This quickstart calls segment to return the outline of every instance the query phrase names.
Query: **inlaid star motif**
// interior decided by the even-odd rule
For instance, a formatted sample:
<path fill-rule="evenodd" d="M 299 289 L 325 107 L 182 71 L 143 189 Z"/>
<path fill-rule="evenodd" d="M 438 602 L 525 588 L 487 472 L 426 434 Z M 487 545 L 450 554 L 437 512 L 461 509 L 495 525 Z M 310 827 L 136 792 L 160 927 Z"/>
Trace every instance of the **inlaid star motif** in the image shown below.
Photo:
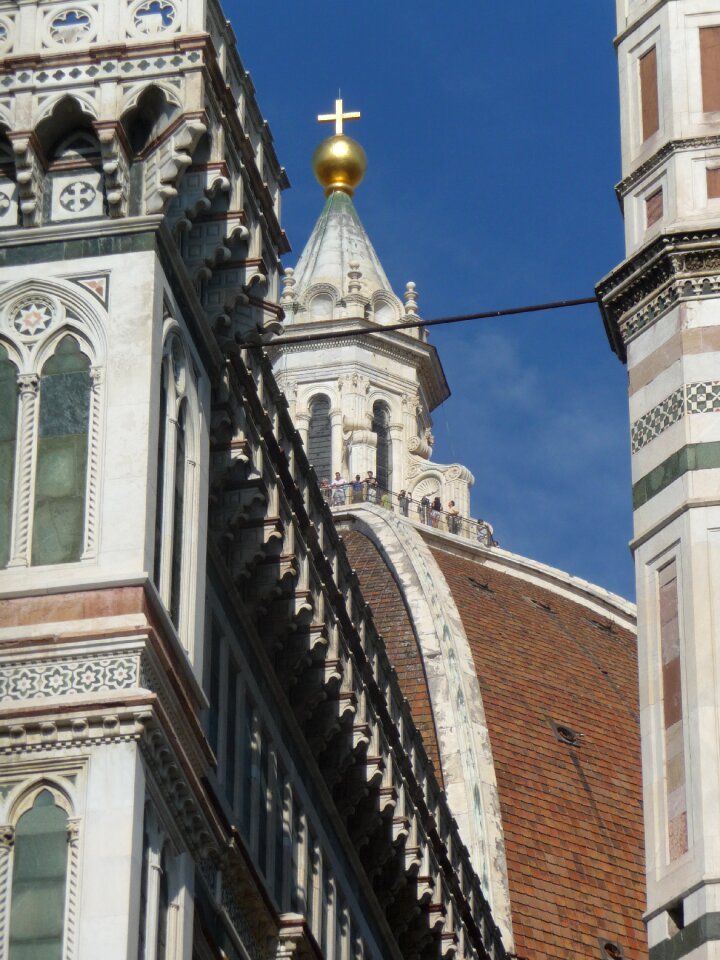
<path fill-rule="evenodd" d="M 41 301 L 35 301 L 21 306 L 16 312 L 13 318 L 13 325 L 20 334 L 27 336 L 33 336 L 46 330 L 50 325 L 53 319 L 52 311 L 49 305 Z"/>

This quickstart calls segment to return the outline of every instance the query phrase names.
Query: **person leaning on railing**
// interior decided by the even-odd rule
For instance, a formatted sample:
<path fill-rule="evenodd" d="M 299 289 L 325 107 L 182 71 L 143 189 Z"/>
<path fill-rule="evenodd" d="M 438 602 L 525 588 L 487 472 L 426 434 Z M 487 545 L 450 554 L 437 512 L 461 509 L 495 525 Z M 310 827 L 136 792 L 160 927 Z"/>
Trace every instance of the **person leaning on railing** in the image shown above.
<path fill-rule="evenodd" d="M 335 471 L 335 476 L 331 484 L 332 494 L 332 505 L 340 505 L 345 503 L 345 492 L 346 482 L 339 471 Z"/>
<path fill-rule="evenodd" d="M 460 532 L 461 522 L 460 513 L 453 500 L 448 502 L 447 512 L 448 529 L 450 533 L 457 534 Z"/>

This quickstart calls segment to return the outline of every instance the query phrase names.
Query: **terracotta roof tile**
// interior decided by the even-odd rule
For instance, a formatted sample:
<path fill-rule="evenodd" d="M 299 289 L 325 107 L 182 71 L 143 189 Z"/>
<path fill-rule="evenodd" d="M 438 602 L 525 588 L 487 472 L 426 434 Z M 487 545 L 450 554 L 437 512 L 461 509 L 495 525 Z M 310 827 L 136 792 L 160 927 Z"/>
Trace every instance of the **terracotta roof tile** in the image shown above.
<path fill-rule="evenodd" d="M 516 952 L 522 957 L 564 960 L 599 956 L 598 937 L 610 936 L 620 944 L 627 960 L 647 955 L 647 945 L 641 916 L 644 906 L 644 876 L 636 649 L 634 636 L 577 603 L 477 562 L 434 550 L 434 554 L 460 612 L 470 644 L 481 687 L 497 775 L 507 857 Z M 557 740 L 551 721 L 567 726 L 582 736 L 576 747 Z M 476 588 L 470 579 L 486 583 L 493 592 Z"/>
<path fill-rule="evenodd" d="M 644 908 L 643 836 L 635 637 L 582 605 L 470 559 L 433 551 L 462 617 L 481 687 L 497 776 L 506 850 L 516 952 L 529 960 L 573 960 L 599 957 L 598 937 L 606 936 L 620 943 L 626 960 L 636 960 L 648 954 L 641 914 Z M 438 747 L 421 656 L 401 592 L 373 543 L 355 531 L 345 534 L 345 542 L 429 752 L 438 767 Z M 550 721 L 567 726 L 581 735 L 577 747 L 558 741 Z"/>

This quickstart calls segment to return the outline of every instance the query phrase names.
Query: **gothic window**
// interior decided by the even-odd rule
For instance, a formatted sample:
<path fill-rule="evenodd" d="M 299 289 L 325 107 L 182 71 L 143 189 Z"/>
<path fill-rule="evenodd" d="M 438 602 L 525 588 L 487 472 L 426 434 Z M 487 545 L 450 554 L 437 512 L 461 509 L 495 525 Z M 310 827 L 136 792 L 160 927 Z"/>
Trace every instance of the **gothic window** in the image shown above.
<path fill-rule="evenodd" d="M 90 363 L 74 337 L 68 335 L 61 340 L 51 358 L 45 363 L 40 380 L 38 436 L 32 547 L 32 565 L 61 563 L 79 560 L 83 549 L 89 423 L 91 388 Z"/>
<path fill-rule="evenodd" d="M 178 923 L 175 919 L 179 905 L 177 893 L 179 887 L 175 873 L 177 869 L 177 860 L 154 810 L 146 805 L 143 832 L 143 851 L 140 882 L 140 919 L 138 960 L 165 960 L 173 954 L 179 934 Z"/>
<path fill-rule="evenodd" d="M 97 537 L 97 489 L 102 383 L 101 370 L 94 362 L 102 348 L 96 316 L 72 313 L 50 293 L 36 291 L 11 300 L 7 316 L 14 342 L 0 347 L 0 567 L 40 566 L 78 561 L 94 556 Z"/>
<path fill-rule="evenodd" d="M 166 343 L 161 371 L 160 404 L 155 533 L 154 582 L 176 628 L 182 633 L 189 615 L 187 582 L 191 569 L 189 545 L 194 493 L 194 452 L 196 440 L 193 429 L 196 394 L 189 361 L 179 335 L 173 332 Z"/>
<path fill-rule="evenodd" d="M 319 479 L 332 479 L 331 464 L 331 431 L 330 400 L 325 396 L 319 395 L 312 398 L 309 405 L 310 417 L 308 432 L 308 448 L 307 453 L 309 462 L 313 465 Z"/>
<path fill-rule="evenodd" d="M 13 858 L 8 960 L 62 960 L 64 953 L 63 947 L 68 859 L 68 820 L 66 812 L 58 806 L 51 791 L 46 788 L 38 793 L 31 808 L 21 815 L 16 825 Z"/>
<path fill-rule="evenodd" d="M 387 405 L 381 401 L 376 401 L 373 406 L 372 424 L 371 429 L 376 434 L 377 440 L 376 469 L 375 474 L 381 489 L 391 490 L 392 461 L 391 442 L 389 424 L 390 415 Z"/>
<path fill-rule="evenodd" d="M 16 458 L 17 423 L 18 408 L 17 369 L 10 359 L 5 348 L 0 343 L 0 569 L 6 566 L 10 557 L 14 482 Z"/>

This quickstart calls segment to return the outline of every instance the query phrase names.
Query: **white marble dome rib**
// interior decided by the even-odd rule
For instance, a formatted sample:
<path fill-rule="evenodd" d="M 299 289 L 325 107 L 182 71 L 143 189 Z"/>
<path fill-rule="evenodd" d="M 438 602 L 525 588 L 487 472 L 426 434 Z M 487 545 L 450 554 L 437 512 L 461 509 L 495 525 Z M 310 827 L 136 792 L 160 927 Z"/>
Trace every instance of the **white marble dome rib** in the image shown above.
<path fill-rule="evenodd" d="M 348 273 L 352 267 L 361 273 L 358 281 L 361 288 L 356 292 L 369 299 L 378 292 L 384 292 L 395 300 L 395 295 L 369 238 L 360 220 L 351 198 L 340 190 L 330 194 L 294 271 L 294 297 L 303 302 L 305 293 L 320 285 L 331 285 L 342 298 L 348 293 Z"/>

